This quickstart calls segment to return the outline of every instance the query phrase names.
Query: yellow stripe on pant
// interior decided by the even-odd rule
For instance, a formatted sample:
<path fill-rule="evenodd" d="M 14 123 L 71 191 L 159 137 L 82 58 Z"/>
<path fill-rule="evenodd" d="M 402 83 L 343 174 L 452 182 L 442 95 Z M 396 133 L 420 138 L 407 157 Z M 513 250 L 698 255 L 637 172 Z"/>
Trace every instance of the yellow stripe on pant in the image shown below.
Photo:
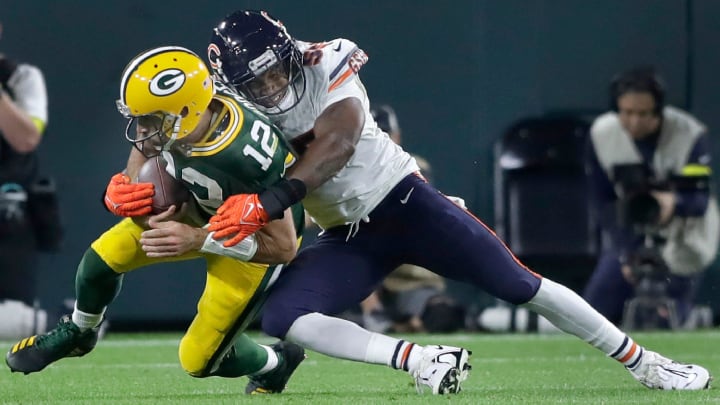
<path fill-rule="evenodd" d="M 125 273 L 151 264 L 187 260 L 204 256 L 207 263 L 207 274 L 205 288 L 198 304 L 198 312 L 180 343 L 179 356 L 181 365 L 186 372 L 195 376 L 207 375 L 213 365 L 208 363 L 219 359 L 232 342 L 232 337 L 240 332 L 236 326 L 250 322 L 245 317 L 254 315 L 255 309 L 262 301 L 258 296 L 263 293 L 265 281 L 270 275 L 267 265 L 243 262 L 223 256 L 195 252 L 172 258 L 148 258 L 142 249 L 139 242 L 143 228 L 136 224 L 130 219 L 124 219 L 100 236 L 91 246 L 107 265 L 118 273 Z"/>

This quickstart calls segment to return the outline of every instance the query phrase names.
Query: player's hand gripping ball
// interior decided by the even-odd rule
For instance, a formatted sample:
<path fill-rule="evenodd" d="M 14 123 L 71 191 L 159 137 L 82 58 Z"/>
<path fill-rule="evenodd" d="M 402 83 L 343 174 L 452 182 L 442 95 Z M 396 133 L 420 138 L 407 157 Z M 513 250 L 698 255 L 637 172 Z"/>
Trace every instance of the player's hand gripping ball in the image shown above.
<path fill-rule="evenodd" d="M 152 197 L 151 214 L 157 214 L 166 211 L 170 206 L 175 205 L 178 212 L 184 204 L 190 199 L 190 193 L 183 183 L 172 176 L 166 171 L 167 162 L 159 156 L 151 159 L 144 163 L 139 172 L 135 183 L 150 183 L 154 185 L 154 194 Z"/>

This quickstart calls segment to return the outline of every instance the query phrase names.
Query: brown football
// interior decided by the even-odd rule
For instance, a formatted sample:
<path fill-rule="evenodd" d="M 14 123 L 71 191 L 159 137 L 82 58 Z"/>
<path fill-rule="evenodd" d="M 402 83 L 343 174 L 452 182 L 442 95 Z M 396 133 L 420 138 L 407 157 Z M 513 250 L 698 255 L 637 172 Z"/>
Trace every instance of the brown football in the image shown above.
<path fill-rule="evenodd" d="M 181 209 L 183 203 L 187 202 L 190 198 L 190 193 L 183 183 L 170 175 L 166 170 L 167 162 L 159 156 L 150 159 L 141 167 L 136 182 L 145 182 L 154 184 L 154 189 L 155 193 L 153 197 L 152 212 L 156 214 L 166 211 L 170 206 L 175 205 L 178 211 Z"/>

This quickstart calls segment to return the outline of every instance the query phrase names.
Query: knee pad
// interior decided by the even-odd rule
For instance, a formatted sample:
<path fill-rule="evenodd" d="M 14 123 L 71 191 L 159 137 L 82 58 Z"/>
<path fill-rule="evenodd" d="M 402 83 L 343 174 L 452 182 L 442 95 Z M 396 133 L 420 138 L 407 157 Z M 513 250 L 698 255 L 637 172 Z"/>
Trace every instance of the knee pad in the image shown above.
<path fill-rule="evenodd" d="M 205 348 L 190 336 L 186 335 L 182 339 L 179 346 L 178 352 L 181 368 L 192 377 L 201 378 L 209 376 L 208 363 L 211 357 L 206 352 Z"/>

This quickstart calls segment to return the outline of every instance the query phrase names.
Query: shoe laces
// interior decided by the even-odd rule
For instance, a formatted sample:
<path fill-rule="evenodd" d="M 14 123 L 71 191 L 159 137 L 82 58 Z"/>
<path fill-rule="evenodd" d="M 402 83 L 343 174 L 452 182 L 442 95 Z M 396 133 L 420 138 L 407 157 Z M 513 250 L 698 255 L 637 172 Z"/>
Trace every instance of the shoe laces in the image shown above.
<path fill-rule="evenodd" d="M 38 336 L 35 345 L 41 348 L 44 347 L 44 343 L 59 342 L 67 342 L 66 344 L 73 342 L 73 339 L 67 339 L 69 338 L 73 338 L 77 336 L 79 331 L 78 329 L 74 329 L 71 321 L 67 320 L 62 320 L 57 327 L 45 334 Z"/>

